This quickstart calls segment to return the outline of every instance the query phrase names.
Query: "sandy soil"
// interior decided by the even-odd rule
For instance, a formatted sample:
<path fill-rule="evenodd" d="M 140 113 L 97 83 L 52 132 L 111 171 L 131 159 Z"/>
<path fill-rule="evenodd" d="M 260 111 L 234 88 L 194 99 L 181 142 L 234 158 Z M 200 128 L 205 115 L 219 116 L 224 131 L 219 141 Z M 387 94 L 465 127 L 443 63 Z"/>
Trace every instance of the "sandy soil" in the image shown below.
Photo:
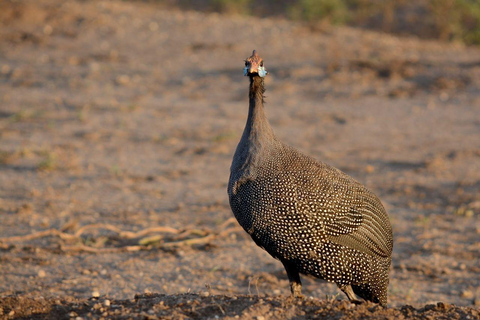
<path fill-rule="evenodd" d="M 347 28 L 312 28 L 288 21 L 167 10 L 156 4 L 118 1 L 1 1 L 0 6 L 0 317 L 7 318 L 215 318 L 264 319 L 342 317 L 478 319 L 480 299 L 480 49 L 393 36 Z M 334 285 L 304 276 L 305 301 L 289 300 L 288 281 L 281 265 L 256 246 L 232 220 L 226 193 L 230 161 L 246 120 L 248 81 L 242 74 L 243 59 L 258 49 L 270 74 L 267 80 L 267 114 L 278 136 L 300 150 L 347 172 L 379 195 L 391 216 L 395 241 L 387 310 L 371 304 L 351 306 Z"/>

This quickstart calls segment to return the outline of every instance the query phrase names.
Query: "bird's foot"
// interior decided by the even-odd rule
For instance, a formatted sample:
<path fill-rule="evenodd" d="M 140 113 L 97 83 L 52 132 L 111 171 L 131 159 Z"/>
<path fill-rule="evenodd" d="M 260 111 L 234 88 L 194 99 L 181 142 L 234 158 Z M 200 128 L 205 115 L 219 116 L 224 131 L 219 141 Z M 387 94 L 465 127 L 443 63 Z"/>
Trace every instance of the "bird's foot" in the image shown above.
<path fill-rule="evenodd" d="M 286 301 L 289 303 L 296 304 L 300 302 L 305 300 L 305 296 L 301 294 L 297 294 L 297 295 L 292 294 L 286 298 Z"/>
<path fill-rule="evenodd" d="M 292 294 L 289 296 L 293 299 L 297 299 L 304 300 L 305 298 L 306 297 L 302 294 Z"/>
<path fill-rule="evenodd" d="M 363 300 L 359 300 L 353 290 L 352 286 L 350 285 L 344 285 L 346 286 L 341 286 L 340 288 L 347 296 L 349 300 L 352 304 L 358 305 L 363 303 L 364 302 Z"/>
<path fill-rule="evenodd" d="M 305 299 L 305 297 L 301 292 L 302 287 L 300 283 L 292 282 L 291 285 L 291 297 L 297 299 Z"/>
<path fill-rule="evenodd" d="M 364 301 L 355 299 L 350 299 L 352 300 L 349 300 L 352 304 L 359 305 L 364 303 Z"/>

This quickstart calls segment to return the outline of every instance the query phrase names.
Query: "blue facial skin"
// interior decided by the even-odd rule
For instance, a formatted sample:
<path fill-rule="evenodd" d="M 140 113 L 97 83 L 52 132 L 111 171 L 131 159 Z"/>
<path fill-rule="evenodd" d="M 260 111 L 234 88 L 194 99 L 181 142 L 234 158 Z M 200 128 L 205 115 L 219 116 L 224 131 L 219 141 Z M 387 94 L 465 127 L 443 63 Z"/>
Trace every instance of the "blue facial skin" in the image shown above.
<path fill-rule="evenodd" d="M 265 70 L 265 68 L 263 67 L 258 67 L 258 75 L 263 78 L 264 77 L 269 73 Z M 244 70 L 244 76 L 247 76 L 248 74 L 249 67 L 245 67 Z"/>

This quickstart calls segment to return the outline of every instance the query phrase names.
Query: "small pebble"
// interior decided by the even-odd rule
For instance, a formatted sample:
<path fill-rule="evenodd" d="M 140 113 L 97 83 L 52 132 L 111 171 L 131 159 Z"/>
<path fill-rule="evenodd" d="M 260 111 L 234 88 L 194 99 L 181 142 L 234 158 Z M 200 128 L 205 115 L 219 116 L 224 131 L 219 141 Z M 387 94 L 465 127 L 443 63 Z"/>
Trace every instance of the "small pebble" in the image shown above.
<path fill-rule="evenodd" d="M 104 306 L 109 307 L 111 304 L 110 299 L 109 301 L 108 299 L 104 301 Z"/>
<path fill-rule="evenodd" d="M 46 35 L 51 35 L 53 31 L 53 27 L 49 25 L 45 25 L 43 29 L 43 33 Z"/>
<path fill-rule="evenodd" d="M 70 58 L 69 56 L 68 63 L 71 65 L 75 66 L 80 64 L 80 60 L 79 58 L 75 56 L 71 56 Z"/>
<path fill-rule="evenodd" d="M 158 23 L 154 22 L 150 22 L 149 25 L 150 32 L 151 31 L 153 32 L 158 30 L 159 28 L 159 27 Z"/>
<path fill-rule="evenodd" d="M 130 77 L 127 75 L 121 75 L 116 78 L 116 82 L 119 84 L 124 85 L 128 84 L 130 81 Z"/>
<path fill-rule="evenodd" d="M 43 278 L 46 276 L 46 272 L 43 270 L 39 270 L 38 273 L 38 277 Z"/>
<path fill-rule="evenodd" d="M 474 298 L 474 293 L 470 290 L 464 290 L 461 295 L 461 297 L 466 299 L 470 299 Z"/>
<path fill-rule="evenodd" d="M 437 304 L 437 308 L 444 311 L 448 311 L 451 307 L 451 305 L 447 303 L 442 302 L 438 302 Z"/>
<path fill-rule="evenodd" d="M 2 65 L 1 70 L 2 73 L 5 74 L 9 73 L 11 70 L 10 66 L 8 65 Z"/>
<path fill-rule="evenodd" d="M 96 298 L 100 297 L 100 293 L 97 291 L 93 291 L 92 293 L 92 297 Z"/>
<path fill-rule="evenodd" d="M 469 209 L 465 211 L 465 216 L 468 217 L 473 217 L 474 215 L 474 211 L 470 209 Z"/>

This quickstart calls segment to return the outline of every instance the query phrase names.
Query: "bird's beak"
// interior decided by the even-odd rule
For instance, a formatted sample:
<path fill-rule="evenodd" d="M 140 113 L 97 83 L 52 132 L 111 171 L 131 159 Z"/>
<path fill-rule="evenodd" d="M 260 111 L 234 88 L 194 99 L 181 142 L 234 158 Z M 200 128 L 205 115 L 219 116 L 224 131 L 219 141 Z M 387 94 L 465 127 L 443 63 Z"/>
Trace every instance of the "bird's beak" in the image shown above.
<path fill-rule="evenodd" d="M 258 63 L 253 62 L 249 62 L 247 66 L 245 66 L 244 71 L 244 76 L 248 76 L 250 74 L 257 73 L 258 71 Z"/>
<path fill-rule="evenodd" d="M 258 73 L 258 63 L 254 61 L 252 61 L 249 66 L 249 71 L 247 71 L 251 74 L 254 73 Z"/>
<path fill-rule="evenodd" d="M 244 69 L 244 76 L 257 73 L 260 77 L 264 77 L 266 76 L 268 72 L 266 71 L 264 67 L 261 66 L 260 67 L 258 62 L 252 61 Z"/>

